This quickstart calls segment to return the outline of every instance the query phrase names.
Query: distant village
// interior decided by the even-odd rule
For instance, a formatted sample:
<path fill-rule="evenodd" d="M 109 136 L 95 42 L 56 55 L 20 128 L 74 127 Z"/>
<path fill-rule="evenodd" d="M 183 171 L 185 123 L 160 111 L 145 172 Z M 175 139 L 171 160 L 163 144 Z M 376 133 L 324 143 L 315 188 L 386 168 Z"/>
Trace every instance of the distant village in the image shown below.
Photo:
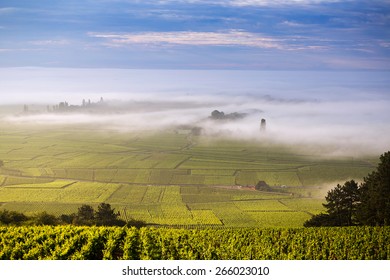
<path fill-rule="evenodd" d="M 239 113 L 237 112 L 226 114 L 224 112 L 216 110 L 214 110 L 209 118 L 213 120 L 237 120 L 245 118 L 248 115 L 245 113 Z M 260 131 L 264 131 L 263 132 L 266 130 L 266 121 L 263 117 L 260 122 Z"/>
<path fill-rule="evenodd" d="M 69 112 L 90 111 L 88 112 L 96 111 L 107 110 L 108 106 L 108 105 L 104 100 L 102 96 L 99 101 L 95 102 L 91 102 L 90 98 L 87 100 L 83 99 L 81 105 L 70 105 L 68 102 L 64 101 L 52 106 L 48 105 L 46 108 L 47 112 L 51 113 L 62 112 L 60 113 Z M 36 113 L 36 111 L 32 111 L 30 110 L 28 105 L 24 105 L 23 110 L 24 113 Z"/>
<path fill-rule="evenodd" d="M 84 99 L 82 100 L 81 105 L 73 105 L 68 103 L 67 101 L 61 102 L 55 105 L 51 105 L 46 106 L 46 113 L 75 113 L 79 112 L 88 113 L 101 113 L 124 112 L 123 108 L 116 106 L 110 107 L 108 102 L 107 102 L 101 97 L 98 101 L 94 102 L 89 99 L 88 100 Z M 227 122 L 239 120 L 247 117 L 248 113 L 243 113 L 235 112 L 226 114 L 222 111 L 217 110 L 213 110 L 207 119 L 218 122 L 222 121 Z M 181 125 L 176 128 L 176 132 L 190 133 L 193 135 L 201 135 L 203 132 L 203 127 L 191 124 L 187 125 Z M 43 112 L 35 110 L 31 110 L 28 105 L 24 105 L 23 110 L 23 114 L 38 114 Z M 260 121 L 260 132 L 265 132 L 266 128 L 266 121 L 263 117 Z"/>

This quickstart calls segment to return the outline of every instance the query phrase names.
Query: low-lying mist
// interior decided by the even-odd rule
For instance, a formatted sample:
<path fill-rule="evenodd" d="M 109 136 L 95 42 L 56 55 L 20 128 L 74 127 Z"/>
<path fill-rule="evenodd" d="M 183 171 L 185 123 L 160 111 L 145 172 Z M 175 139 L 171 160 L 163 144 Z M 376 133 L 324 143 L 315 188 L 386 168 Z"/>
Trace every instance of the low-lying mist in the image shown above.
<path fill-rule="evenodd" d="M 378 155 L 390 149 L 390 130 L 388 123 L 387 103 L 381 100 L 375 101 L 334 101 L 292 100 L 274 99 L 269 96 L 254 97 L 250 95 L 231 97 L 214 95 L 206 96 L 196 98 L 192 97 L 171 98 L 173 100 L 157 100 L 157 97 L 144 100 L 107 100 L 104 107 L 99 108 L 85 109 L 81 105 L 68 110 L 48 111 L 52 107 L 38 106 L 30 106 L 27 112 L 23 112 L 23 105 L 19 109 L 19 113 L 2 115 L 1 122 L 26 127 L 40 127 L 89 125 L 93 128 L 127 133 L 131 132 L 148 131 L 184 130 L 190 132 L 197 128 L 197 135 L 215 138 L 225 138 L 252 141 L 263 143 L 274 143 L 299 147 L 299 152 L 330 156 L 341 155 L 346 156 Z M 216 118 L 211 115 L 215 110 L 227 117 Z M 260 128 L 261 118 L 266 120 L 266 127 Z"/>
<path fill-rule="evenodd" d="M 168 129 L 183 129 L 189 131 L 194 128 L 197 134 L 214 138 L 221 137 L 259 142 L 292 145 L 300 148 L 302 152 L 326 155 L 371 155 L 376 156 L 390 149 L 390 96 L 389 91 L 390 85 L 389 72 L 383 72 L 257 71 L 216 71 L 160 70 L 12 68 L 2 68 L 0 72 L 0 122 L 27 127 L 75 126 L 80 125 L 120 132 L 147 131 L 164 131 Z M 216 119 L 210 117 L 216 109 L 227 117 Z M 261 118 L 266 120 L 266 129 L 260 130 Z"/>

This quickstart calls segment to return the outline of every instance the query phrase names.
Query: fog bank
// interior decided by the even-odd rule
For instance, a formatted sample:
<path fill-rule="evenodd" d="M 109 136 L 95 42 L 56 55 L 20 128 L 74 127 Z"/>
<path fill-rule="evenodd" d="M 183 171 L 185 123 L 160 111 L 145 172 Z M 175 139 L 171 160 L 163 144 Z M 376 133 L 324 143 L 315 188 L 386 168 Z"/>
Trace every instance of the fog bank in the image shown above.
<path fill-rule="evenodd" d="M 235 139 L 298 145 L 311 152 L 347 155 L 381 154 L 390 149 L 390 114 L 388 110 L 390 104 L 389 83 L 386 73 L 314 72 L 267 72 L 245 71 L 171 71 L 121 70 L 55 69 L 50 72 L 46 69 L 23 69 L 2 70 L 1 101 L 0 122 L 15 125 L 86 125 L 123 132 L 146 130 L 186 129 L 201 128 L 201 135 L 213 137 L 227 137 Z M 229 114 L 238 113 L 244 117 L 235 119 L 211 119 L 211 113 L 215 110 Z M 54 111 L 58 103 L 67 101 L 68 109 Z M 266 119 L 266 130 L 260 131 L 260 119 Z M 12 110 L 4 104 L 13 104 Z M 28 106 L 28 112 L 24 112 L 24 105 Z M 98 101 L 104 97 L 104 104 Z M 17 84 L 16 77 L 22 78 Z"/>

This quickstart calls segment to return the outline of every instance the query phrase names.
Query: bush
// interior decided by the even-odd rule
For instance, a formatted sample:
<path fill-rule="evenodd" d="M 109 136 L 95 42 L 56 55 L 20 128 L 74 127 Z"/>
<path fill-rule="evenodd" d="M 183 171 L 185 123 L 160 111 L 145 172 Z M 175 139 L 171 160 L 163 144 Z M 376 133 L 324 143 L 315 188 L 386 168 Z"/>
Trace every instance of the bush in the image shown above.
<path fill-rule="evenodd" d="M 143 227 L 147 225 L 144 221 L 140 220 L 130 219 L 126 224 L 127 227 L 134 227 L 139 228 Z"/>
<path fill-rule="evenodd" d="M 33 217 L 33 224 L 38 225 L 58 225 L 59 223 L 59 221 L 56 216 L 49 214 L 46 212 L 42 212 L 37 214 Z"/>
<path fill-rule="evenodd" d="M 4 210 L 0 212 L 0 223 L 5 224 L 3 225 L 8 225 L 12 224 L 19 225 L 23 222 L 27 221 L 29 218 L 25 215 L 21 213 L 14 211 L 12 211 Z"/>

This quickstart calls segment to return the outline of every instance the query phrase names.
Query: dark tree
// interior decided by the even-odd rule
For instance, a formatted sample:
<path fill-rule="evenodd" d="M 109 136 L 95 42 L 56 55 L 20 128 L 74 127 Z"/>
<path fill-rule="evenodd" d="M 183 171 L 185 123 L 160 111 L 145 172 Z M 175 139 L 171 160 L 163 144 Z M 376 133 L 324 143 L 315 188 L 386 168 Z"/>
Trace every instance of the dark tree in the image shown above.
<path fill-rule="evenodd" d="M 97 225 L 104 225 L 108 226 L 119 225 L 123 225 L 126 223 L 125 222 L 118 219 L 119 213 L 116 213 L 114 209 L 112 209 L 110 204 L 105 203 L 101 203 L 100 205 L 99 203 L 98 209 L 96 213 L 96 219 Z"/>
<path fill-rule="evenodd" d="M 23 222 L 28 220 L 28 217 L 25 215 L 21 213 L 14 211 L 2 210 L 4 211 L 0 211 L 0 224 L 8 225 L 12 224 L 16 225 L 20 225 Z"/>
<path fill-rule="evenodd" d="M 305 223 L 305 226 L 325 225 L 342 226 L 347 226 L 359 224 L 363 225 L 382 226 L 390 226 L 390 152 L 387 152 L 380 156 L 380 162 L 375 170 L 366 177 L 359 188 L 353 180 L 345 183 L 343 186 L 338 185 L 335 189 L 329 191 L 326 197 L 327 203 L 323 205 L 327 208 L 327 214 L 316 215 L 310 220 Z"/>
<path fill-rule="evenodd" d="M 193 127 L 191 130 L 191 134 L 195 136 L 200 136 L 202 133 L 203 129 L 200 127 Z"/>
<path fill-rule="evenodd" d="M 147 223 L 141 220 L 130 219 L 126 224 L 126 226 L 130 227 L 134 227 L 139 228 L 143 227 L 147 225 Z"/>
<path fill-rule="evenodd" d="M 211 118 L 216 119 L 223 119 L 225 115 L 224 112 L 221 111 L 221 112 L 217 110 L 214 110 L 211 114 Z"/>
<path fill-rule="evenodd" d="M 356 217 L 356 211 L 360 198 L 360 192 L 358 184 L 353 180 L 348 181 L 342 186 L 338 184 L 334 189 L 330 190 L 325 198 L 327 203 L 323 204 L 327 210 L 327 214 L 321 214 L 313 216 L 313 217 L 303 225 L 308 226 L 351 226 L 357 224 Z"/>
<path fill-rule="evenodd" d="M 315 215 L 309 220 L 307 220 L 304 224 L 305 227 L 310 227 L 329 226 L 334 226 L 338 223 L 337 222 L 334 217 L 333 217 L 328 214 L 320 213 L 322 214 Z"/>
<path fill-rule="evenodd" d="M 269 192 L 274 190 L 264 181 L 260 181 L 256 184 L 255 189 L 259 191 L 262 191 Z"/>
<path fill-rule="evenodd" d="M 387 152 L 380 156 L 380 162 L 376 170 L 371 173 L 365 178 L 361 188 L 361 202 L 357 212 L 358 219 L 365 225 L 375 225 L 386 226 L 390 225 L 390 152 Z"/>
<path fill-rule="evenodd" d="M 78 212 L 75 219 L 75 223 L 79 225 L 91 225 L 95 224 L 95 212 L 93 208 L 89 205 L 85 205 L 85 204 L 78 208 Z"/>
<path fill-rule="evenodd" d="M 69 224 L 75 223 L 76 219 L 77 219 L 77 215 L 74 213 L 73 213 L 69 215 L 67 214 L 62 214 L 59 218 L 62 223 Z"/>
<path fill-rule="evenodd" d="M 33 223 L 37 225 L 57 225 L 59 221 L 58 220 L 56 216 L 49 214 L 46 212 L 41 212 L 33 217 Z"/>
<path fill-rule="evenodd" d="M 4 164 L 3 160 L 0 160 L 0 167 L 4 166 Z"/>
<path fill-rule="evenodd" d="M 338 184 L 336 188 L 332 190 L 330 190 L 325 198 L 327 202 L 324 206 L 327 210 L 328 213 L 336 223 L 336 225 L 341 226 L 350 226 L 355 224 L 355 216 L 357 205 L 359 201 L 359 188 L 357 183 L 353 180 L 348 181 L 342 186 Z"/>

